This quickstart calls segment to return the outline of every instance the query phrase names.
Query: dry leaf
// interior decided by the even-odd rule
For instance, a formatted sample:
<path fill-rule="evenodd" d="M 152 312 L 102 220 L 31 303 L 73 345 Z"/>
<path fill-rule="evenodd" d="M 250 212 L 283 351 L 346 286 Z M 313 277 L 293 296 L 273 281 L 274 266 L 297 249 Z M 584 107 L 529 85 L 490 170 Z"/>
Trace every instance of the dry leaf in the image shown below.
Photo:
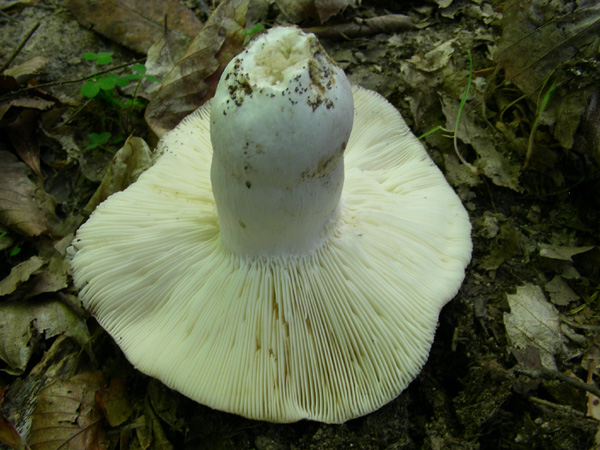
<path fill-rule="evenodd" d="M 100 185 L 82 212 L 88 216 L 96 207 L 100 203 L 114 193 L 124 189 L 130 184 L 137 180 L 140 174 L 153 164 L 150 150 L 144 139 L 132 136 L 128 138 L 121 149 L 116 153 L 111 161 Z"/>
<path fill-rule="evenodd" d="M 0 281 L 0 296 L 4 296 L 13 293 L 23 282 L 28 280 L 46 261 L 38 256 L 34 256 L 20 263 L 12 268 L 8 276 Z"/>
<path fill-rule="evenodd" d="M 586 52 L 586 48 L 595 38 L 600 30 L 600 3 L 596 0 L 580 0 L 575 7 L 569 2 L 523 2 L 519 0 L 512 0 L 505 5 L 504 9 L 502 38 L 494 55 L 494 60 L 504 68 L 506 78 L 514 83 L 527 95 L 534 94 L 543 84 L 547 78 L 560 64 Z"/>
<path fill-rule="evenodd" d="M 56 223 L 56 218 L 54 212 L 56 204 L 54 198 L 43 190 L 42 182 L 38 179 L 31 180 L 29 176 L 31 172 L 26 165 L 19 161 L 15 156 L 8 152 L 0 152 L 0 222 L 17 233 L 27 236 L 34 236 L 50 233 Z"/>
<path fill-rule="evenodd" d="M 107 441 L 101 424 L 102 414 L 95 401 L 95 393 L 104 382 L 102 373 L 98 371 L 91 373 L 85 373 L 77 375 L 66 381 L 58 381 L 46 387 L 40 391 L 37 405 L 33 413 L 31 430 L 29 437 L 29 443 L 32 450 L 99 450 L 107 448 Z"/>
<path fill-rule="evenodd" d="M 546 245 L 542 244 L 540 251 L 540 256 L 551 259 L 573 262 L 572 257 L 581 253 L 587 252 L 595 248 L 595 246 L 584 246 L 580 247 L 570 246 L 554 246 Z"/>
<path fill-rule="evenodd" d="M 133 414 L 133 406 L 128 394 L 128 388 L 123 379 L 114 379 L 108 388 L 102 388 L 96 392 L 96 400 L 104 415 L 111 426 L 116 427 L 121 425 Z"/>
<path fill-rule="evenodd" d="M 83 348 L 89 344 L 90 336 L 84 321 L 63 303 L 56 300 L 43 302 L 25 301 L 0 303 L 0 358 L 8 365 L 8 369 L 3 370 L 18 376 L 24 372 L 31 356 L 36 348 L 36 336 L 40 335 L 48 339 L 61 334 L 71 337 L 75 341 Z"/>
<path fill-rule="evenodd" d="M 0 443 L 6 444 L 13 449 L 26 449 L 26 443 L 19 434 L 13 425 L 0 414 Z M 2 404 L 4 399 L 4 395 L 6 390 L 6 386 L 2 386 L 0 389 L 0 407 Z"/>
<path fill-rule="evenodd" d="M 339 13 L 347 7 L 356 5 L 356 0 L 314 0 L 315 8 L 318 15 L 321 23 L 325 22 L 331 17 Z"/>
<path fill-rule="evenodd" d="M 304 31 L 316 34 L 320 38 L 350 38 L 365 37 L 380 33 L 385 33 L 392 34 L 404 30 L 414 29 L 415 26 L 410 17 L 400 14 L 392 14 L 388 15 L 362 19 L 356 18 L 353 22 L 337 24 L 326 26 L 303 28 Z"/>
<path fill-rule="evenodd" d="M 4 71 L 3 74 L 8 76 L 12 76 L 20 82 L 22 82 L 24 77 L 26 78 L 34 74 L 46 64 L 50 59 L 50 58 L 43 56 L 36 56 L 23 63 L 9 68 Z"/>
<path fill-rule="evenodd" d="M 555 307 L 547 301 L 540 287 L 530 284 L 518 286 L 516 294 L 507 294 L 507 299 L 512 312 L 504 314 L 504 321 L 507 333 L 512 345 L 518 348 L 534 347 L 539 350 L 542 365 L 548 369 L 556 370 L 554 355 L 563 350 L 566 340 L 561 331 L 559 314 Z"/>
<path fill-rule="evenodd" d="M 44 178 L 41 173 L 39 155 L 39 147 L 36 130 L 38 125 L 37 122 L 38 110 L 26 108 L 21 110 L 13 122 L 6 124 L 3 128 L 5 129 L 11 143 L 21 159 L 33 170 L 40 179 Z"/>
<path fill-rule="evenodd" d="M 196 35 L 200 30 L 202 25 L 192 12 L 177 0 L 67 0 L 67 6 L 79 22 L 86 28 L 92 28 L 99 33 L 140 53 L 146 53 L 151 46 L 163 32 L 165 26 L 175 34 Z"/>
<path fill-rule="evenodd" d="M 241 34 L 245 25 L 245 16 L 249 0 L 225 0 L 216 8 L 199 34 L 193 39 L 181 60 L 176 64 L 163 81 L 160 89 L 153 100 L 147 106 L 145 116 L 148 125 L 159 138 L 178 124 L 181 119 L 195 110 L 214 94 L 220 75 L 227 64 L 241 47 L 244 36 Z"/>

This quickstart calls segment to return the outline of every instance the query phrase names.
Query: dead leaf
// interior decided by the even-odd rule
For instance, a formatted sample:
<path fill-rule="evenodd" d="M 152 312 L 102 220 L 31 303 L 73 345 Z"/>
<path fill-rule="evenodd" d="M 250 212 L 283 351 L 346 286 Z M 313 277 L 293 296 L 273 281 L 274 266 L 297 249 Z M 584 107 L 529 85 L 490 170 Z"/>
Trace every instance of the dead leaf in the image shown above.
<path fill-rule="evenodd" d="M 5 124 L 3 128 L 5 129 L 11 143 L 21 159 L 33 170 L 40 179 L 44 179 L 40 169 L 39 150 L 39 145 L 37 139 L 37 131 L 36 133 L 37 123 L 38 111 L 34 109 L 26 108 L 20 111 L 15 119 L 11 123 Z"/>
<path fill-rule="evenodd" d="M 575 7 L 568 2 L 530 2 L 524 3 L 518 0 L 512 0 L 505 5 L 503 19 L 503 32 L 493 59 L 504 68 L 506 78 L 514 83 L 527 95 L 532 95 L 542 86 L 549 75 L 563 63 L 584 54 L 597 35 L 600 28 L 600 4 L 595 0 L 580 0 Z"/>
<path fill-rule="evenodd" d="M 26 449 L 26 442 L 22 438 L 13 425 L 0 414 L 0 443 L 6 444 L 13 449 Z M 6 390 L 6 386 L 2 386 L 0 389 L 0 406 L 2 405 L 4 398 L 4 394 Z"/>
<path fill-rule="evenodd" d="M 23 282 L 28 280 L 45 262 L 45 260 L 38 256 L 34 256 L 20 263 L 12 268 L 8 276 L 0 281 L 0 296 L 4 296 L 13 293 Z"/>
<path fill-rule="evenodd" d="M 314 0 L 315 8 L 318 15 L 321 23 L 325 22 L 331 17 L 339 13 L 349 6 L 353 7 L 356 6 L 357 0 Z"/>
<path fill-rule="evenodd" d="M 580 298 L 578 294 L 575 293 L 564 279 L 564 278 L 557 274 L 552 280 L 545 284 L 545 288 L 549 295 L 550 295 L 550 299 L 553 304 L 561 306 L 567 306 L 571 302 L 576 300 Z"/>
<path fill-rule="evenodd" d="M 316 12 L 314 2 L 314 0 L 274 0 L 277 6 L 288 20 L 293 23 L 298 23 L 310 17 L 316 17 Z"/>
<path fill-rule="evenodd" d="M 175 33 L 168 29 L 163 31 L 161 37 L 149 48 L 145 64 L 146 68 L 146 75 L 150 75 L 155 77 L 160 80 L 164 80 L 169 72 L 180 59 L 182 58 L 192 39 L 191 36 Z M 142 92 L 139 94 L 148 100 L 152 99 L 154 93 L 159 90 L 161 84 L 145 79 L 142 82 Z"/>
<path fill-rule="evenodd" d="M 50 233 L 57 222 L 54 212 L 56 203 L 53 197 L 44 191 L 42 184 L 39 179 L 31 180 L 29 176 L 31 172 L 26 165 L 18 161 L 16 157 L 8 152 L 0 152 L 0 222 L 17 233 L 27 236 L 36 236 Z"/>
<path fill-rule="evenodd" d="M 147 106 L 145 116 L 148 125 L 159 138 L 177 125 L 179 121 L 199 107 L 214 94 L 220 75 L 227 64 L 240 49 L 244 36 L 241 34 L 245 25 L 245 16 L 249 0 L 226 0 L 219 4 L 201 31 L 191 42 L 183 57 L 167 75 L 155 97 Z"/>
<path fill-rule="evenodd" d="M 530 284 L 518 286 L 516 294 L 507 294 L 507 299 L 511 309 L 511 313 L 504 313 L 504 322 L 508 336 L 513 346 L 520 348 L 534 347 L 539 350 L 542 365 L 547 369 L 556 370 L 554 355 L 563 351 L 566 340 L 561 331 L 559 314 L 555 307 L 547 301 L 540 287 Z"/>
<path fill-rule="evenodd" d="M 96 401 L 111 427 L 117 427 L 123 424 L 133 413 L 133 406 L 128 394 L 128 389 L 123 378 L 112 380 L 108 388 L 102 388 L 96 392 Z"/>
<path fill-rule="evenodd" d="M 83 349 L 89 344 L 90 336 L 85 322 L 63 303 L 57 300 L 40 302 L 31 301 L 9 302 L 0 302 L 0 357 L 9 367 L 4 371 L 18 376 L 24 372 L 31 356 L 36 349 L 36 342 L 37 336 L 44 336 L 46 340 L 63 333 L 76 341 Z"/>
<path fill-rule="evenodd" d="M 126 141 L 121 149 L 116 153 L 111 161 L 100 185 L 85 207 L 83 211 L 85 215 L 89 215 L 96 207 L 100 203 L 114 193 L 123 190 L 130 184 L 137 180 L 140 174 L 152 165 L 152 158 L 150 149 L 144 140 L 141 138 L 131 136 Z"/>
<path fill-rule="evenodd" d="M 579 254 L 587 252 L 595 248 L 595 246 L 584 246 L 580 247 L 572 246 L 554 246 L 542 244 L 540 250 L 540 256 L 551 259 L 573 262 L 572 257 Z"/>
<path fill-rule="evenodd" d="M 104 382 L 103 375 L 99 371 L 77 375 L 65 381 L 57 381 L 41 390 L 39 396 L 38 403 L 33 413 L 33 419 L 29 439 L 31 450 L 98 450 L 107 448 L 107 441 L 102 425 L 102 414 L 95 401 L 95 393 Z"/>
<path fill-rule="evenodd" d="M 304 31 L 315 34 L 320 38 L 352 38 L 365 37 L 380 33 L 386 33 L 391 34 L 406 30 L 413 29 L 415 25 L 410 17 L 402 14 L 392 14 L 388 15 L 362 19 L 356 18 L 352 22 L 316 27 L 303 28 Z"/>
<path fill-rule="evenodd" d="M 24 80 L 24 79 L 34 74 L 46 64 L 50 59 L 50 58 L 43 56 L 36 56 L 23 63 L 9 68 L 4 71 L 3 74 L 14 77 L 21 84 Z"/>
<path fill-rule="evenodd" d="M 176 0 L 67 0 L 67 6 L 79 22 L 86 28 L 92 28 L 99 33 L 144 55 L 155 41 L 157 36 L 161 35 L 166 26 L 172 33 L 193 36 L 200 31 L 202 24 L 195 16 L 191 10 L 183 6 L 181 2 Z"/>

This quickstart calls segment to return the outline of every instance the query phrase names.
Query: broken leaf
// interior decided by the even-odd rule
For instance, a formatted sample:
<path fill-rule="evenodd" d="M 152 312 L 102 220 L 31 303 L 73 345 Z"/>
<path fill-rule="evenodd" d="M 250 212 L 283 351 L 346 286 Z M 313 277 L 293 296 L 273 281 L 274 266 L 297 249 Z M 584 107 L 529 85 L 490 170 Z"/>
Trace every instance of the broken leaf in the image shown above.
<path fill-rule="evenodd" d="M 225 0 L 216 8 L 198 35 L 193 39 L 184 55 L 163 80 L 160 90 L 146 108 L 145 118 L 150 128 L 159 137 L 176 126 L 179 121 L 199 107 L 214 94 L 220 75 L 227 64 L 240 48 L 245 38 L 242 34 L 245 24 L 245 16 L 249 0 Z"/>
<path fill-rule="evenodd" d="M 191 10 L 187 8 L 178 0 L 67 0 L 67 6 L 79 22 L 86 28 L 92 28 L 99 33 L 140 53 L 146 53 L 159 35 L 167 28 L 173 33 L 192 36 L 197 34 L 202 26 Z"/>
<path fill-rule="evenodd" d="M 50 59 L 50 58 L 43 56 L 36 56 L 21 64 L 6 69 L 3 73 L 5 75 L 14 77 L 18 82 L 23 82 L 23 78 L 27 77 L 34 74 L 46 64 Z"/>
<path fill-rule="evenodd" d="M 5 444 L 14 449 L 26 449 L 26 443 L 19 434 L 13 425 L 0 414 L 0 443 Z M 4 395 L 6 390 L 6 386 L 2 386 L 0 389 L 0 407 L 2 404 L 4 399 Z"/>
<path fill-rule="evenodd" d="M 540 256 L 551 259 L 573 262 L 572 257 L 581 253 L 587 252 L 595 248 L 595 246 L 584 246 L 580 247 L 572 246 L 556 246 L 544 245 L 542 244 L 540 251 Z"/>
<path fill-rule="evenodd" d="M 579 295 L 576 294 L 562 277 L 557 274 L 552 280 L 545 284 L 545 290 L 549 293 L 551 301 L 556 305 L 563 306 L 567 306 L 571 302 L 579 299 Z"/>
<path fill-rule="evenodd" d="M 0 296 L 4 296 L 13 293 L 18 288 L 20 284 L 29 279 L 46 261 L 38 256 L 34 256 L 13 267 L 7 277 L 0 281 Z"/>
<path fill-rule="evenodd" d="M 0 222 L 14 231 L 26 236 L 35 236 L 49 233 L 57 222 L 54 214 L 55 204 L 54 198 L 45 192 L 39 179 L 33 180 L 29 178 L 30 170 L 12 154 L 7 152 L 0 152 Z"/>
<path fill-rule="evenodd" d="M 83 348 L 89 343 L 90 336 L 84 321 L 63 303 L 57 300 L 41 302 L 28 301 L 14 302 L 0 302 L 0 357 L 8 366 L 5 371 L 18 376 L 23 373 L 36 346 L 36 336 L 41 335 L 48 339 L 63 333 L 73 339 Z"/>
<path fill-rule="evenodd" d="M 573 5 L 569 2 L 528 2 L 525 7 L 520 0 L 511 0 L 504 7 L 502 38 L 494 55 L 494 60 L 504 68 L 506 78 L 514 83 L 527 95 L 533 94 L 542 86 L 549 75 L 562 63 L 586 54 L 589 50 L 594 51 L 593 42 L 600 29 L 600 4 L 595 0 L 582 0 Z"/>
<path fill-rule="evenodd" d="M 542 365 L 548 369 L 556 370 L 554 355 L 562 351 L 566 341 L 561 331 L 559 314 L 555 307 L 547 301 L 540 287 L 530 284 L 518 286 L 516 294 L 507 294 L 507 298 L 511 311 L 510 313 L 504 313 L 504 322 L 508 336 L 513 346 L 519 348 L 534 347 L 539 350 Z"/>
<path fill-rule="evenodd" d="M 145 141 L 141 138 L 131 136 L 126 141 L 123 146 L 114 156 L 109 165 L 100 185 L 84 209 L 84 214 L 89 215 L 96 207 L 100 203 L 114 193 L 124 189 L 130 184 L 137 180 L 140 174 L 153 164 L 150 150 Z"/>
<path fill-rule="evenodd" d="M 96 372 L 79 374 L 65 381 L 57 381 L 41 390 L 36 408 L 33 413 L 31 429 L 29 437 L 29 444 L 32 450 L 98 450 L 107 448 L 107 443 L 102 424 L 102 414 L 95 401 L 95 393 L 104 382 L 102 372 Z"/>
<path fill-rule="evenodd" d="M 133 414 L 133 407 L 128 394 L 128 389 L 123 378 L 112 380 L 109 388 L 102 388 L 96 392 L 96 400 L 108 422 L 113 428 L 121 425 Z"/>

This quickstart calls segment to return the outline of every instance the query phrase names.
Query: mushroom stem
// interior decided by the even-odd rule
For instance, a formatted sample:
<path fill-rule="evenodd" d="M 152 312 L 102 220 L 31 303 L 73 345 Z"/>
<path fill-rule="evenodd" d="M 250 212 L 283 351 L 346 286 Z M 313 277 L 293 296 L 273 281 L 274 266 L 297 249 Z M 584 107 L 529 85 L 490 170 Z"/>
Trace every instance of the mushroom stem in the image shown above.
<path fill-rule="evenodd" d="M 316 38 L 293 27 L 280 27 L 260 35 L 226 67 L 213 99 L 210 119 L 213 154 L 211 169 L 211 182 L 218 213 L 221 238 L 224 245 L 239 256 L 259 256 L 306 255 L 319 248 L 333 230 L 337 218 L 344 177 L 343 154 L 352 129 L 353 117 L 353 100 L 351 86 L 342 70 L 328 57 Z"/>

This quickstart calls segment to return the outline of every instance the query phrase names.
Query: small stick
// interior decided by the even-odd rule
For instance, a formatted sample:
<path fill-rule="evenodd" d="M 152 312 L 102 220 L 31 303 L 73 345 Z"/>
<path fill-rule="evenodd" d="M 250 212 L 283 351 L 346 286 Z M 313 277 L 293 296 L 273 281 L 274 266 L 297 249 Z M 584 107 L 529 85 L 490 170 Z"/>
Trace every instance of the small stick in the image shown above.
<path fill-rule="evenodd" d="M 594 384 L 589 384 L 574 378 L 568 376 L 560 372 L 552 370 L 544 369 L 533 370 L 516 368 L 515 371 L 534 379 L 537 378 L 542 378 L 548 380 L 556 380 L 564 382 L 576 388 L 589 392 L 598 397 L 600 397 L 600 389 Z"/>
<path fill-rule="evenodd" d="M 0 69 L 0 73 L 4 72 L 4 71 L 14 60 L 23 48 L 27 42 L 40 26 L 40 22 L 37 22 L 21 42 L 13 52 L 6 62 L 2 66 Z"/>

